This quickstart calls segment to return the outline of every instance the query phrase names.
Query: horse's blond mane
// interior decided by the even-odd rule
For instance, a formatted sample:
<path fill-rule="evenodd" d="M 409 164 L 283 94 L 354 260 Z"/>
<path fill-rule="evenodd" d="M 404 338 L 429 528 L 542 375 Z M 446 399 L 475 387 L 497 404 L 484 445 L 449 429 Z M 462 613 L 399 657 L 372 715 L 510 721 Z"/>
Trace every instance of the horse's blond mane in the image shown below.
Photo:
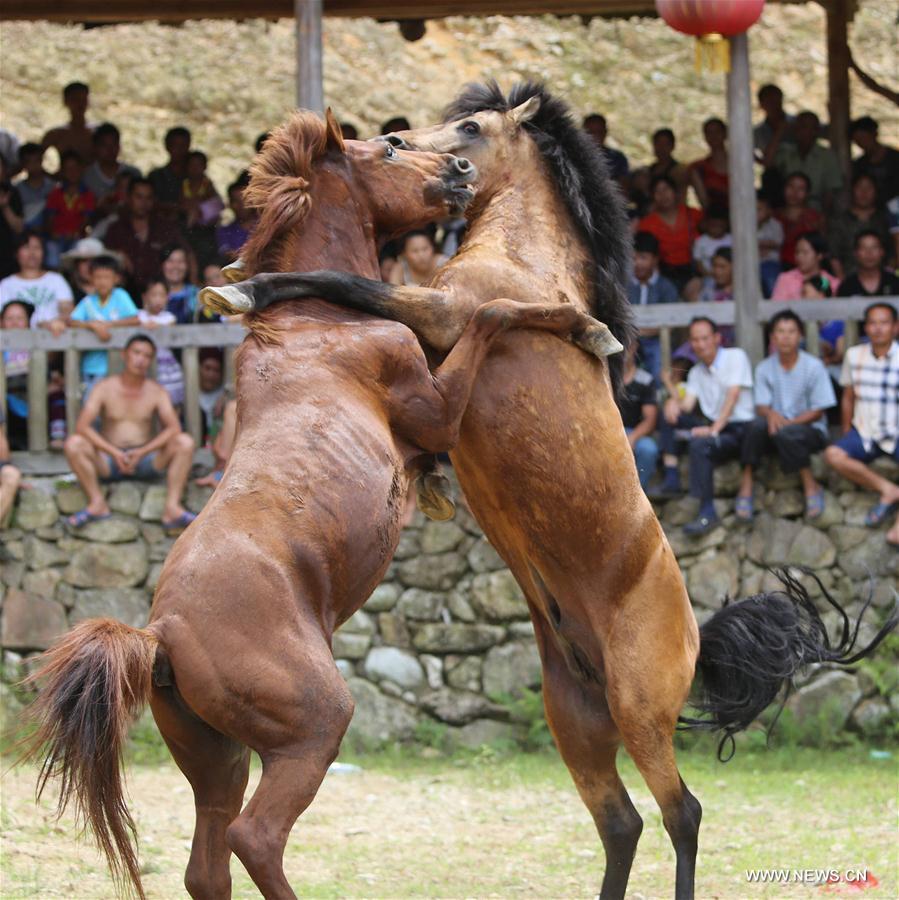
<path fill-rule="evenodd" d="M 244 195 L 245 205 L 258 211 L 259 218 L 241 254 L 248 276 L 263 271 L 282 271 L 289 261 L 284 258 L 288 237 L 305 219 L 311 207 L 309 190 L 314 162 L 325 152 L 327 143 L 326 124 L 316 115 L 307 111 L 297 111 L 267 137 L 261 150 L 251 165 L 249 184 Z M 276 343 L 279 329 L 262 314 L 250 314 L 245 317 L 245 324 L 265 343 Z"/>

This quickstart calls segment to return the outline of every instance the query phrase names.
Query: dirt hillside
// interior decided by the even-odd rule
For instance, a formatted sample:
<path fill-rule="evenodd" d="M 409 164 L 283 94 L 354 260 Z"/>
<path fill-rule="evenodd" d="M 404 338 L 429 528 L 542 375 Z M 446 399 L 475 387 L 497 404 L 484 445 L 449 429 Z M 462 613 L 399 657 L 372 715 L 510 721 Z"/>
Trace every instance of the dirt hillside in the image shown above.
<path fill-rule="evenodd" d="M 724 114 L 724 76 L 694 74 L 692 40 L 672 32 L 660 20 L 581 20 L 546 18 L 449 19 L 429 22 L 426 37 L 415 43 L 404 42 L 395 24 L 378 24 L 371 20 L 325 19 L 325 95 L 342 119 L 354 122 L 367 137 L 389 116 L 404 113 L 418 126 L 434 120 L 462 82 L 492 76 L 505 85 L 520 77 L 540 77 L 569 99 L 578 112 L 603 111 L 609 118 L 612 140 L 638 164 L 649 159 L 649 134 L 660 125 L 674 127 L 679 140 L 678 156 L 689 161 L 703 150 L 699 126 L 704 117 Z M 246 164 L 256 135 L 278 122 L 293 105 L 293 22 L 194 21 L 177 28 L 148 23 L 89 29 L 40 23 L 4 23 L 0 32 L 0 123 L 23 139 L 37 139 L 50 126 L 64 122 L 60 86 L 78 78 L 92 87 L 92 121 L 114 121 L 123 131 L 123 158 L 145 169 L 162 162 L 161 135 L 167 127 L 183 122 L 194 131 L 194 145 L 210 154 L 212 176 L 221 189 Z M 750 32 L 754 84 L 775 80 L 784 88 L 789 109 L 809 107 L 826 116 L 825 13 L 817 3 L 798 5 L 769 4 L 760 24 Z M 855 54 L 872 74 L 895 88 L 899 83 L 899 57 L 895 54 L 896 0 L 863 0 L 850 35 Z M 871 113 L 881 119 L 885 137 L 899 143 L 899 110 L 853 81 L 853 114 Z"/>

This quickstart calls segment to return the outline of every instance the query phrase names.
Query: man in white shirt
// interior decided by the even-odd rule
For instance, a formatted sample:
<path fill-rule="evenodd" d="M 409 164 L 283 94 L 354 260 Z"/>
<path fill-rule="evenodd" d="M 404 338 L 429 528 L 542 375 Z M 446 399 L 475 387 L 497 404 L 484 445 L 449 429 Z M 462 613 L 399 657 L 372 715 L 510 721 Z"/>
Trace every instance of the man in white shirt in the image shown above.
<path fill-rule="evenodd" d="M 678 443 L 686 439 L 689 444 L 689 470 L 690 494 L 700 500 L 698 517 L 684 526 L 685 534 L 697 537 L 713 529 L 719 522 L 714 506 L 713 472 L 715 464 L 739 457 L 746 427 L 754 418 L 752 369 L 746 353 L 738 348 L 722 348 L 718 326 L 708 318 L 698 317 L 692 320 L 689 330 L 690 344 L 697 361 L 688 374 L 685 391 L 681 395 L 671 382 L 669 372 L 663 379 L 671 395 L 664 405 L 660 437 L 665 467 L 664 493 L 676 493 L 679 489 L 677 462 Z"/>

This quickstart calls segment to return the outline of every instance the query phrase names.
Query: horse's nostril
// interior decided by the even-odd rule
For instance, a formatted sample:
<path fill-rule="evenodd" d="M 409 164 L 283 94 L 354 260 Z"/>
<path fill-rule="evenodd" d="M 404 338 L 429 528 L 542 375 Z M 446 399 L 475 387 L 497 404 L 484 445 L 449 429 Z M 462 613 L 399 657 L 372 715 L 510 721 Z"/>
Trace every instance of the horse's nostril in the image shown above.
<path fill-rule="evenodd" d="M 472 169 L 472 164 L 467 158 L 457 158 L 454 163 L 455 171 L 461 174 L 468 174 Z"/>
<path fill-rule="evenodd" d="M 405 149 L 406 145 L 404 140 L 397 135 L 389 134 L 384 138 L 389 144 L 395 148 L 401 149 Z"/>

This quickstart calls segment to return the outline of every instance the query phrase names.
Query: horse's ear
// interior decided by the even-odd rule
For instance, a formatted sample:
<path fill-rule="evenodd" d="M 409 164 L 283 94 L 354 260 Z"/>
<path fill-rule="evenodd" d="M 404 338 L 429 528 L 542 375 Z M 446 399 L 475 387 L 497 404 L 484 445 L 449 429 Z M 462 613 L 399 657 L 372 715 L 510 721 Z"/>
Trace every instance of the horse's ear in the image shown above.
<path fill-rule="evenodd" d="M 523 103 L 511 110 L 508 114 L 516 125 L 520 125 L 530 120 L 536 115 L 539 110 L 541 103 L 540 97 L 535 95 Z"/>
<path fill-rule="evenodd" d="M 330 107 L 328 107 L 325 114 L 326 124 L 326 150 L 334 150 L 342 154 L 346 152 L 346 148 L 341 129 L 339 124 Z"/>

